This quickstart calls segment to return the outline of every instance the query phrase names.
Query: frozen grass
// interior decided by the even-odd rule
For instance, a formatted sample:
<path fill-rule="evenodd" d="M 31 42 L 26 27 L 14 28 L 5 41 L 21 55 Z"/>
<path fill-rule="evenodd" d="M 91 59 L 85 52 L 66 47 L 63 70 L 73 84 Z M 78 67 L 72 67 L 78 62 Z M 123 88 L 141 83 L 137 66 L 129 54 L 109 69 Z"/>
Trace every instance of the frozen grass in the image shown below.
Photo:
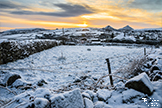
<path fill-rule="evenodd" d="M 126 66 L 126 67 L 118 69 L 117 72 L 117 73 L 121 73 L 124 78 L 131 78 L 138 75 L 139 74 L 143 72 L 142 68 L 145 63 L 146 63 L 147 59 L 147 57 L 145 56 L 141 57 L 140 57 L 133 59 L 135 60 L 131 60 L 133 61 Z"/>
<path fill-rule="evenodd" d="M 146 64 L 149 60 L 148 55 L 152 53 L 155 53 L 157 51 L 153 52 L 152 48 L 150 51 L 148 51 L 146 55 L 140 56 L 142 55 L 135 57 L 137 58 L 131 59 L 131 62 L 126 66 L 124 68 L 122 67 L 117 70 L 116 73 L 120 73 L 124 78 L 128 78 L 128 79 L 138 75 L 144 71 L 145 70 L 143 70 L 145 66 L 143 65 Z"/>

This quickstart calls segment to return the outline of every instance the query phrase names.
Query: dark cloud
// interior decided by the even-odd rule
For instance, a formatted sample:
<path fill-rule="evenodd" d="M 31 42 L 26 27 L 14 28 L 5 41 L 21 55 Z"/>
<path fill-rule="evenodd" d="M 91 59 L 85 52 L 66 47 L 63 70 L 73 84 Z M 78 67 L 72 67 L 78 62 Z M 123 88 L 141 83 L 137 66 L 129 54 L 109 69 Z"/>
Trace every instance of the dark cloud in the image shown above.
<path fill-rule="evenodd" d="M 0 1 L 0 9 L 17 9 L 26 8 L 26 6 L 19 5 L 13 2 L 9 1 Z"/>
<path fill-rule="evenodd" d="M 35 12 L 29 11 L 19 10 L 21 11 L 15 11 L 9 12 L 12 14 L 25 15 L 32 15 L 39 14 Z"/>
<path fill-rule="evenodd" d="M 49 16 L 64 17 L 73 17 L 81 15 L 86 14 L 94 13 L 95 10 L 90 7 L 86 5 L 80 5 L 74 4 L 76 5 L 69 4 L 65 4 L 59 3 L 61 4 L 57 4 L 53 5 L 61 9 L 63 11 L 57 12 L 41 12 L 25 11 L 21 10 L 19 11 L 15 11 L 11 12 L 11 14 L 15 14 L 24 15 L 22 14 L 29 15 L 45 15 Z"/>
<path fill-rule="evenodd" d="M 135 0 L 129 4 L 128 3 L 128 7 L 133 8 L 138 8 L 151 11 L 162 11 L 162 0 Z"/>

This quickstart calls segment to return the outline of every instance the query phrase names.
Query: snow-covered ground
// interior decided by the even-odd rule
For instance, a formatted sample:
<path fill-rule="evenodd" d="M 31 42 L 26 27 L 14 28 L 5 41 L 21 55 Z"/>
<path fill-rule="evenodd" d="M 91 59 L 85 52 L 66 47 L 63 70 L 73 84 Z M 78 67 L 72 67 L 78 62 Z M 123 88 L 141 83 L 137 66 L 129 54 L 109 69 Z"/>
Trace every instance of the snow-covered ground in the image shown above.
<path fill-rule="evenodd" d="M 160 31 L 162 29 L 153 29 L 157 31 L 150 31 L 150 32 L 140 29 L 142 30 L 137 30 L 127 32 L 129 33 L 123 32 L 126 30 L 116 31 L 115 30 L 109 31 L 104 31 L 104 29 L 90 28 L 65 28 L 67 29 L 50 30 L 33 32 L 29 31 L 25 33 L 22 33 L 21 30 L 16 34 L 11 33 L 7 34 L 7 32 L 0 34 L 0 40 L 22 40 L 41 39 L 53 39 L 62 40 L 65 38 L 67 42 L 75 42 L 72 44 L 77 44 L 81 42 L 81 40 L 83 41 L 82 44 L 84 44 L 84 42 L 91 42 L 93 38 L 97 38 L 100 41 L 109 39 L 113 42 L 119 42 L 134 43 L 138 43 L 138 45 L 140 40 L 140 43 L 149 44 L 161 44 L 162 35 Z M 97 44 L 105 44 L 102 42 L 98 43 L 94 43 Z M 15 33 L 17 31 L 16 29 Z M 81 39 L 86 39 L 84 40 Z M 91 41 L 88 41 L 89 40 Z M 153 41 L 155 42 L 152 42 Z"/>
<path fill-rule="evenodd" d="M 50 95 L 52 90 L 57 90 L 63 86 L 67 85 L 75 81 L 81 76 L 87 75 L 97 79 L 104 75 L 108 73 L 107 69 L 107 65 L 105 59 L 108 58 L 110 59 L 112 73 L 115 73 L 118 68 L 123 68 L 134 60 L 138 58 L 143 57 L 143 53 L 144 47 L 129 46 L 64 46 L 62 45 L 31 55 L 27 58 L 8 63 L 0 66 L 1 69 L 12 69 L 10 70 L 2 70 L 11 73 L 20 75 L 22 79 L 17 79 L 8 89 L 15 91 L 18 95 L 14 96 L 14 94 L 2 88 L 0 90 L 1 94 L 0 100 L 5 101 L 11 97 L 14 102 L 14 99 L 21 99 L 22 98 L 26 100 L 29 98 L 28 94 L 35 96 L 34 102 L 41 101 L 47 103 L 48 101 L 43 98 L 45 93 L 49 93 L 51 98 L 52 96 L 56 97 L 62 94 L 54 94 Z M 110 106 L 107 104 L 103 102 L 105 101 L 100 101 L 97 99 L 102 98 L 106 100 L 106 102 L 115 107 L 132 107 L 132 104 L 135 108 L 139 107 L 143 107 L 147 105 L 140 99 L 147 96 L 147 95 L 132 89 L 123 89 L 117 88 L 120 90 L 110 90 L 112 91 L 102 89 L 95 93 L 91 90 L 94 96 L 93 102 L 95 106 Z M 26 84 L 31 84 L 37 88 L 35 92 L 30 89 L 28 90 L 16 89 L 15 87 L 19 85 L 24 85 Z M 161 100 L 161 96 L 157 96 L 160 92 L 159 88 L 162 86 L 156 86 L 160 84 L 160 81 L 157 81 L 157 85 L 153 82 L 153 86 L 157 92 L 150 97 Z M 43 79 L 48 84 L 43 84 L 43 88 L 40 88 L 36 85 Z M 119 82 L 118 84 L 117 79 L 114 83 L 114 85 L 123 87 L 125 83 Z M 153 52 L 161 52 L 162 48 L 157 49 L 153 49 Z M 147 53 L 151 53 L 152 49 L 151 47 L 147 47 Z M 109 78 L 107 77 L 103 80 L 105 80 L 105 84 L 109 84 Z M 19 106 L 19 103 L 14 103 L 10 105 Z M 134 103 L 131 104 L 132 98 L 135 98 Z M 87 91 L 84 91 L 82 94 L 87 95 Z M 39 104 L 42 108 L 43 103 Z M 122 77 L 119 72 L 118 76 Z M 111 98 L 108 101 L 107 98 Z M 55 99 L 54 97 L 50 99 Z M 21 94 L 21 92 L 25 92 Z"/>
<path fill-rule="evenodd" d="M 14 34 L 10 35 L 0 36 L 0 39 L 5 39 L 14 40 L 18 40 L 31 39 L 35 39 L 35 35 L 38 33 L 30 33 L 26 34 Z"/>
<path fill-rule="evenodd" d="M 14 70 L 10 71 L 10 72 L 20 74 L 24 80 L 31 82 L 31 83 L 36 82 L 41 79 L 43 79 L 48 83 L 47 87 L 50 88 L 57 88 L 62 85 L 68 83 L 72 82 L 78 77 L 85 74 L 90 75 L 93 77 L 100 77 L 108 73 L 107 69 L 107 65 L 105 60 L 106 58 L 110 58 L 112 72 L 114 72 L 118 69 L 127 65 L 135 58 L 137 58 L 143 56 L 143 47 L 135 47 L 113 46 L 104 46 L 106 47 L 100 46 L 58 46 L 51 49 L 47 50 L 31 55 L 27 58 L 15 61 L 7 64 L 1 65 L 0 64 L 0 68 L 8 69 L 12 68 L 17 69 L 21 68 L 25 68 L 26 69 Z M 151 49 L 152 48 L 147 48 L 148 53 Z"/>
<path fill-rule="evenodd" d="M 123 39 L 127 40 L 131 40 L 135 42 L 136 40 L 134 36 L 124 36 L 124 33 L 121 33 L 121 34 L 115 37 L 114 39 L 117 39 L 122 40 Z"/>
<path fill-rule="evenodd" d="M 8 85 L 9 89 L 15 91 L 18 95 L 14 96 L 14 94 L 2 87 L 0 89 L 0 101 L 4 101 L 8 99 L 14 97 L 16 100 L 16 96 L 20 98 L 24 97 L 27 99 L 26 95 L 27 91 L 32 96 L 42 95 L 41 91 L 45 91 L 43 88 L 46 88 L 45 92 L 54 90 L 58 90 L 60 88 L 64 87 L 70 83 L 74 84 L 73 82 L 81 79 L 81 76 L 91 76 L 94 80 L 99 78 L 107 74 L 108 74 L 107 64 L 105 59 L 109 57 L 112 73 L 121 77 L 123 77 L 121 73 L 114 73 L 119 69 L 124 68 L 135 59 L 143 57 L 144 53 L 144 47 L 146 47 L 147 53 L 154 52 L 161 52 L 162 48 L 154 49 L 152 51 L 153 46 L 148 46 L 136 47 L 138 46 L 133 44 L 128 46 L 85 46 L 83 43 L 81 47 L 79 44 L 75 46 L 59 46 L 37 53 L 33 54 L 26 58 L 12 62 L 6 64 L 0 65 L 0 69 L 2 69 L 0 76 L 0 82 L 3 82 L 3 72 L 9 72 L 9 74 L 17 74 L 21 76 L 21 79 L 17 79 L 11 86 Z M 106 106 L 106 102 L 112 105 L 117 105 L 114 107 L 132 107 L 133 104 L 136 107 L 141 107 L 140 105 L 146 106 L 141 99 L 142 97 L 146 97 L 147 95 L 137 91 L 133 89 L 128 89 L 124 87 L 124 83 L 120 80 L 115 80 L 113 85 L 122 87 L 121 90 L 113 90 L 109 91 L 107 88 L 106 90 L 100 89 L 93 95 L 98 99 L 93 98 L 93 102 L 95 106 Z M 63 32 L 61 28 L 60 30 L 42 31 L 36 32 L 30 32 L 25 34 L 21 34 L 1 35 L 0 38 L 0 42 L 12 40 L 13 41 L 17 41 L 23 45 L 26 45 L 34 42 L 35 41 L 42 41 L 39 39 L 34 39 L 38 36 L 42 36 L 45 34 L 50 34 L 54 36 L 63 36 Z M 83 34 L 89 35 L 90 34 L 92 35 L 91 39 L 96 38 L 98 39 L 100 35 L 104 33 L 104 32 L 97 29 L 87 28 L 88 29 L 78 28 L 72 28 L 70 29 L 64 29 L 64 35 L 69 36 L 84 36 Z M 157 81 L 155 82 L 151 82 L 153 85 L 155 93 L 150 98 L 155 98 L 159 97 L 159 100 L 162 100 L 161 91 L 162 86 L 160 86 L 161 81 Z M 114 39 L 122 40 L 132 40 L 135 42 L 136 40 L 133 34 L 127 35 L 127 33 L 125 37 L 123 32 L 120 32 L 115 35 Z M 157 64 L 160 64 L 160 69 L 162 69 L 161 65 L 162 63 L 161 58 L 161 54 L 157 53 L 158 54 L 154 54 L 147 56 L 153 58 L 151 59 L 157 58 Z M 16 88 L 19 86 L 25 86 L 29 84 L 31 84 L 34 89 L 35 86 L 36 92 L 35 94 L 31 89 L 27 90 Z M 110 85 L 108 77 L 105 77 L 104 82 L 100 81 L 106 85 Z M 38 87 L 38 83 L 44 81 L 47 83 L 42 85 L 43 89 Z M 154 34 L 153 38 L 154 37 L 159 37 L 156 39 L 161 39 L 160 34 Z M 91 84 L 92 80 L 86 80 L 85 84 Z M 132 98 L 135 98 L 134 103 L 130 105 Z M 86 91 L 82 91 L 82 96 L 83 94 L 87 96 Z M 99 98 L 103 98 L 104 102 L 99 101 Z M 39 103 L 39 98 L 34 101 Z M 89 100 L 85 99 L 84 101 L 88 102 Z M 19 93 L 24 92 L 23 95 Z M 148 36 L 152 36 L 149 33 Z M 143 103 L 137 103 L 141 101 Z M 157 71 L 156 73 L 161 73 Z M 93 90 L 89 92 L 94 92 Z M 108 100 L 106 99 L 111 98 Z M 124 104 L 121 106 L 119 105 Z M 149 62 L 152 63 L 152 61 Z"/>

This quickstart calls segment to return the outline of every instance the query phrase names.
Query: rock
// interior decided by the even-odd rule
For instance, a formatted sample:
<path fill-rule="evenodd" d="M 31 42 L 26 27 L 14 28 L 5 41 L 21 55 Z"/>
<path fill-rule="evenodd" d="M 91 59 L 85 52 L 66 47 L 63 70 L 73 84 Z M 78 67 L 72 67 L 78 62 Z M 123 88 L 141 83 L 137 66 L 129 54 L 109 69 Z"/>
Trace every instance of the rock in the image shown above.
<path fill-rule="evenodd" d="M 161 79 L 162 79 L 162 71 L 158 70 L 154 70 L 156 71 L 152 71 L 154 72 L 150 75 L 151 81 L 157 81 Z"/>
<path fill-rule="evenodd" d="M 89 94 L 84 92 L 83 91 L 82 96 L 83 98 L 87 98 L 91 100 L 91 98 Z"/>
<path fill-rule="evenodd" d="M 47 84 L 47 82 L 43 79 L 42 79 L 38 81 L 37 85 L 39 86 L 43 86 L 43 84 Z"/>
<path fill-rule="evenodd" d="M 94 106 L 92 101 L 86 98 L 84 98 L 84 102 L 85 108 L 93 108 L 93 106 Z"/>
<path fill-rule="evenodd" d="M 85 93 L 88 93 L 92 99 L 94 98 L 95 94 L 94 92 L 90 90 L 86 90 Z"/>
<path fill-rule="evenodd" d="M 88 48 L 87 51 L 91 51 L 92 50 Z"/>
<path fill-rule="evenodd" d="M 122 92 L 123 97 L 122 95 L 122 103 L 128 104 L 129 103 L 134 103 L 140 101 L 140 99 L 144 98 L 145 96 L 146 98 L 146 94 L 140 92 L 133 89 L 129 89 Z M 142 101 L 143 101 L 143 100 L 142 99 Z"/>
<path fill-rule="evenodd" d="M 117 89 L 119 90 L 113 90 L 112 92 L 112 96 L 105 102 L 108 104 L 112 104 L 113 105 L 118 104 L 122 104 L 122 96 L 123 98 L 122 92 L 125 90 L 121 90 Z"/>
<path fill-rule="evenodd" d="M 81 82 L 81 79 L 77 78 L 78 79 L 75 79 L 73 83 Z"/>
<path fill-rule="evenodd" d="M 152 61 L 150 61 L 143 65 L 145 68 L 151 68 L 152 64 L 153 64 Z"/>
<path fill-rule="evenodd" d="M 51 93 L 49 89 L 41 88 L 37 88 L 35 91 L 31 90 L 26 91 L 17 95 L 10 99 L 12 100 L 9 101 L 13 101 L 9 104 L 6 104 L 6 107 L 2 107 L 5 108 L 17 108 L 15 107 L 20 108 L 50 108 L 50 101 Z"/>
<path fill-rule="evenodd" d="M 104 105 L 105 103 L 101 101 L 97 101 L 99 102 L 96 102 L 94 108 L 104 108 Z"/>
<path fill-rule="evenodd" d="M 84 80 L 89 77 L 85 75 L 86 76 L 81 76 L 80 79 L 82 80 Z"/>
<path fill-rule="evenodd" d="M 132 78 L 126 82 L 125 87 L 131 88 L 144 93 L 150 95 L 153 93 L 153 86 L 149 79 L 149 78 L 145 72 L 143 73 L 142 73 L 139 75 Z"/>
<path fill-rule="evenodd" d="M 99 101 L 97 95 L 98 94 L 94 95 L 93 102 L 94 103 L 98 101 Z"/>
<path fill-rule="evenodd" d="M 158 66 L 154 65 L 153 65 L 150 70 L 150 71 L 152 74 L 154 70 L 160 70 L 160 68 Z"/>
<path fill-rule="evenodd" d="M 35 90 L 35 96 L 41 98 L 45 98 L 49 100 L 50 100 L 51 95 L 51 91 L 49 89 L 43 88 L 39 88 Z"/>
<path fill-rule="evenodd" d="M 97 77 L 92 77 L 96 82 L 98 80 Z"/>
<path fill-rule="evenodd" d="M 109 105 L 104 103 L 105 102 L 99 101 L 97 103 L 96 101 L 94 108 L 113 108 L 113 107 Z"/>
<path fill-rule="evenodd" d="M 28 103 L 26 106 L 22 106 L 22 107 L 27 108 L 35 108 L 34 102 L 30 102 L 32 103 Z"/>
<path fill-rule="evenodd" d="M 110 91 L 106 89 L 99 89 L 97 92 L 97 94 L 98 100 L 102 101 L 106 101 L 107 99 L 111 97 L 111 91 Z"/>
<path fill-rule="evenodd" d="M 50 107 L 50 103 L 47 99 L 43 98 L 36 98 L 34 101 L 35 108 L 49 108 Z"/>
<path fill-rule="evenodd" d="M 76 89 L 72 91 L 71 91 L 61 94 L 54 95 L 54 96 L 50 98 L 51 102 L 51 108 L 84 108 L 83 99 L 81 94 L 80 89 Z"/>
<path fill-rule="evenodd" d="M 6 86 L 6 83 L 8 87 L 9 86 L 13 84 L 17 79 L 21 78 L 21 76 L 17 74 L 13 74 L 8 72 L 0 72 L 2 73 L 1 76 L 0 85 L 5 86 Z"/>
<path fill-rule="evenodd" d="M 21 79 L 17 79 L 12 85 L 12 86 L 17 88 L 23 86 L 23 87 L 26 86 L 31 86 L 33 84 L 30 84 L 27 82 Z"/>
<path fill-rule="evenodd" d="M 158 80 L 160 81 L 155 81 L 151 83 L 153 84 L 155 91 L 156 94 L 157 92 L 158 96 L 160 96 L 162 99 L 162 80 Z M 161 100 L 161 102 L 162 102 L 162 101 Z"/>
<path fill-rule="evenodd" d="M 123 88 L 125 86 L 123 82 L 121 81 L 119 81 L 116 85 L 115 83 L 115 87 L 118 88 Z"/>
<path fill-rule="evenodd" d="M 160 58 L 157 60 L 157 64 L 160 70 L 162 70 L 162 58 Z"/>

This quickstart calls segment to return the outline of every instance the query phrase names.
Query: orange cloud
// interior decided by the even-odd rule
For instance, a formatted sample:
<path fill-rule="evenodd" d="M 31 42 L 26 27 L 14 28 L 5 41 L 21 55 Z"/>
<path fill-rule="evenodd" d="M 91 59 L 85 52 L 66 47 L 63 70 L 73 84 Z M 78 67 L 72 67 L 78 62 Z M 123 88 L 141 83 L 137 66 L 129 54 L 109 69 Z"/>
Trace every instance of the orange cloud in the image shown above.
<path fill-rule="evenodd" d="M 129 0 L 126 2 L 123 0 L 101 0 L 96 0 L 92 2 L 91 0 L 81 0 L 83 1 L 78 0 L 72 1 L 74 0 L 66 0 L 69 2 L 78 4 L 77 3 L 79 2 L 81 4 L 87 3 L 90 6 L 98 10 L 97 13 L 89 14 L 80 16 L 84 20 L 91 20 L 91 24 L 92 22 L 92 20 L 98 20 L 102 21 L 100 20 L 107 19 L 107 21 L 111 20 L 112 21 L 116 21 L 131 22 L 152 25 L 159 27 L 162 26 L 161 23 L 160 16 L 157 16 L 161 14 L 161 13 L 150 12 L 146 10 L 134 8 L 127 7 L 125 6 L 133 2 L 135 0 Z"/>
<path fill-rule="evenodd" d="M 85 27 L 89 26 L 87 24 L 87 22 L 83 21 L 85 22 L 75 23 L 62 22 L 56 21 L 43 21 L 39 20 L 35 21 L 31 20 L 27 20 L 18 18 L 14 18 L 3 16 L 2 16 L 0 20 L 0 22 L 4 22 L 1 24 L 6 25 L 19 25 L 23 24 L 24 26 L 24 27 L 15 27 L 16 28 L 25 28 L 25 25 L 27 27 L 37 27 L 52 29 L 65 27 L 63 28 L 81 27 Z M 14 27 L 10 27 L 8 26 L 9 27 L 4 27 L 2 28 L 1 26 L 1 31 L 4 30 L 11 28 L 13 29 Z"/>

